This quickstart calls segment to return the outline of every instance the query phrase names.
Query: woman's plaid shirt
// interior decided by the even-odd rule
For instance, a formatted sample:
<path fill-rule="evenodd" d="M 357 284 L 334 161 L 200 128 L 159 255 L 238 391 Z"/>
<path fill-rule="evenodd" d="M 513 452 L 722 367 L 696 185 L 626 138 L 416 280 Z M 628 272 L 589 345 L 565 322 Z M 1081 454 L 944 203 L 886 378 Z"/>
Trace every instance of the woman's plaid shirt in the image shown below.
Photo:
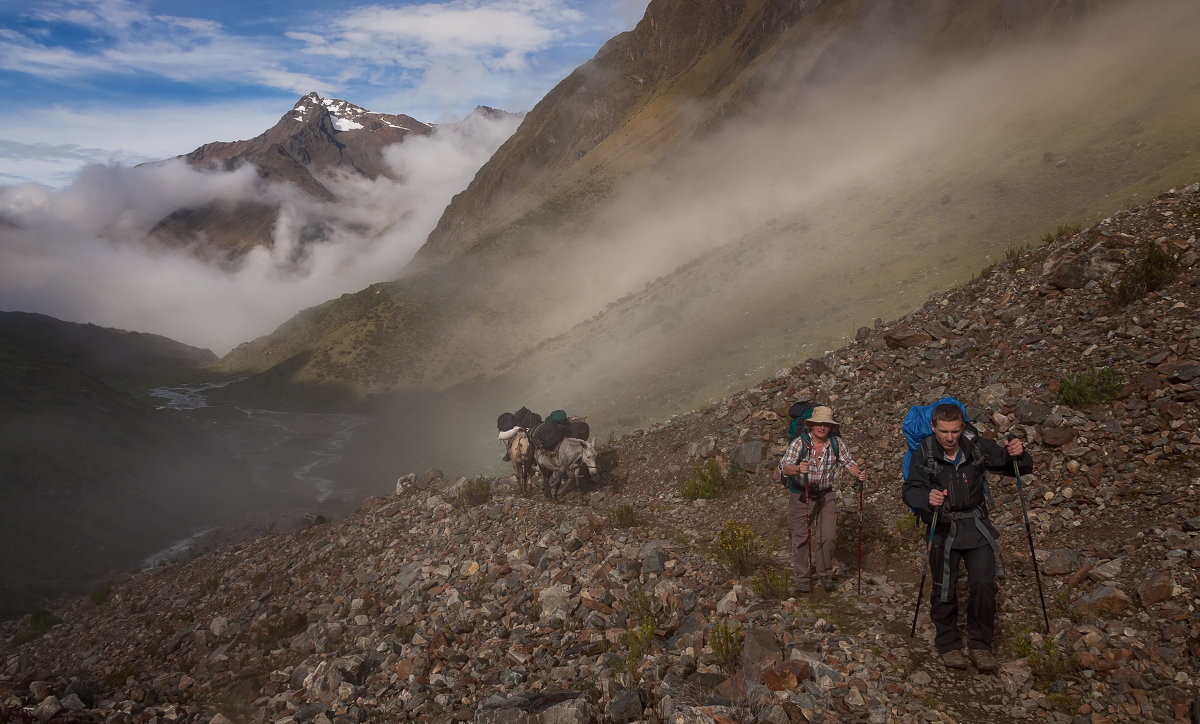
<path fill-rule="evenodd" d="M 838 457 L 834 459 L 831 442 L 827 441 L 823 448 L 822 453 L 819 459 L 812 459 L 810 450 L 809 469 L 809 483 L 821 491 L 832 489 L 836 470 L 839 465 L 848 469 L 856 464 L 851 456 L 844 440 L 839 438 L 837 445 L 838 449 Z M 785 466 L 796 464 L 800 459 L 806 448 L 803 436 L 797 436 L 790 444 L 781 458 L 779 465 L 780 474 Z"/>

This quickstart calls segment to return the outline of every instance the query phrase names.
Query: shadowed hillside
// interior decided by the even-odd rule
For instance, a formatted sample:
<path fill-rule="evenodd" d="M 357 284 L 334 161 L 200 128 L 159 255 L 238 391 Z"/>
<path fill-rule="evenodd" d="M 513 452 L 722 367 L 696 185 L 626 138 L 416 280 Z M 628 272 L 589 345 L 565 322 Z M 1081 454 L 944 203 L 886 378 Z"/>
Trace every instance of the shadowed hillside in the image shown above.
<path fill-rule="evenodd" d="M 127 571 L 160 546 L 188 536 L 193 525 L 209 522 L 214 515 L 228 515 L 246 504 L 247 474 L 214 437 L 146 398 L 145 390 L 152 384 L 196 378 L 215 355 L 157 336 L 69 323 L 34 314 L 0 313 L 0 504 L 5 522 L 0 527 L 0 549 L 8 551 L 0 578 L 0 619 L 20 614 L 64 595 L 77 595 L 117 573 Z"/>

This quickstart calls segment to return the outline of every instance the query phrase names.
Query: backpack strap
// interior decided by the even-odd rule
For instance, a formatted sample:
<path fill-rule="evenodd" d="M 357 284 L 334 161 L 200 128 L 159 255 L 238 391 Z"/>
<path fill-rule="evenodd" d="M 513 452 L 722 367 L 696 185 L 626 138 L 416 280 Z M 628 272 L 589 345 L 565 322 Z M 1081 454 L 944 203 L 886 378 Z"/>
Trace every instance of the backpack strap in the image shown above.
<path fill-rule="evenodd" d="M 797 458 L 796 463 L 807 460 L 812 448 L 811 443 L 811 438 L 808 433 L 806 427 L 800 427 L 796 436 L 801 442 L 801 453 Z M 802 420 L 800 425 L 804 426 Z"/>

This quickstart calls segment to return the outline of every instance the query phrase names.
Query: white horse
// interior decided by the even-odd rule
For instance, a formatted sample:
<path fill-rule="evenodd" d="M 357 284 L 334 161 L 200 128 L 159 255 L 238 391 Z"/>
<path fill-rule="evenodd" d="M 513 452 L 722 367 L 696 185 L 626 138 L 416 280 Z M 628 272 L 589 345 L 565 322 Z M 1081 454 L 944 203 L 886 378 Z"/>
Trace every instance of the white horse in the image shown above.
<path fill-rule="evenodd" d="M 594 440 L 583 440 L 575 438 L 564 438 L 560 444 L 552 451 L 536 449 L 534 454 L 543 479 L 543 491 L 546 498 L 550 500 L 556 499 L 565 478 L 570 478 L 579 490 L 582 500 L 583 492 L 579 477 L 582 467 L 586 467 L 590 476 L 598 476 L 597 453 Z"/>

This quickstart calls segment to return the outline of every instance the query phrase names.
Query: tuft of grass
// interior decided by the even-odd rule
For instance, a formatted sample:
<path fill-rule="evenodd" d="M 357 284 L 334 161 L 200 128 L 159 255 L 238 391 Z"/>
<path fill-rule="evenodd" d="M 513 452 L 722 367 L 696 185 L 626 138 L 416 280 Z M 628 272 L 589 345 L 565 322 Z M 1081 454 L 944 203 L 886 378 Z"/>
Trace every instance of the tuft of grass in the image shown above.
<path fill-rule="evenodd" d="M 529 621 L 536 623 L 540 618 L 543 609 L 541 603 L 537 601 L 530 603 L 526 611 L 526 616 Z"/>
<path fill-rule="evenodd" d="M 13 637 L 12 644 L 18 646 L 41 637 L 57 624 L 62 623 L 62 619 L 47 610 L 39 610 L 30 615 L 28 628 Z"/>
<path fill-rule="evenodd" d="M 620 637 L 626 649 L 623 665 L 620 670 L 627 678 L 626 683 L 631 686 L 635 683 L 634 678 L 643 657 L 652 650 L 654 629 L 645 622 L 639 625 L 631 628 Z"/>
<path fill-rule="evenodd" d="M 404 643 L 410 642 L 416 633 L 416 626 L 413 624 L 405 624 L 401 623 L 396 626 L 393 633 L 397 639 Z"/>
<path fill-rule="evenodd" d="M 635 683 L 635 676 L 644 656 L 652 652 L 654 644 L 654 638 L 660 617 L 663 613 L 663 603 L 648 594 L 641 586 L 635 586 L 629 589 L 629 597 L 625 602 L 628 629 L 621 637 L 621 642 L 625 648 L 624 660 L 618 671 L 626 676 L 628 686 Z"/>
<path fill-rule="evenodd" d="M 1047 233 L 1041 237 L 1041 241 L 1045 243 L 1050 243 L 1059 238 L 1073 236 L 1082 230 L 1081 224 L 1077 223 L 1065 223 L 1059 225 L 1054 233 Z"/>
<path fill-rule="evenodd" d="M 1179 257 L 1175 254 L 1168 252 L 1152 241 L 1146 241 L 1139 245 L 1135 253 L 1133 262 L 1117 286 L 1112 295 L 1114 304 L 1124 306 L 1144 297 L 1151 292 L 1157 291 L 1165 287 L 1174 280 L 1179 264 Z"/>
<path fill-rule="evenodd" d="M 719 461 L 715 458 L 710 458 L 697 466 L 696 470 L 685 485 L 683 495 L 687 500 L 708 499 L 714 499 L 720 496 L 728 481 L 721 469 Z"/>
<path fill-rule="evenodd" d="M 1023 246 L 1017 245 L 1010 246 L 1005 253 L 1005 258 L 1011 266 L 1016 266 L 1022 254 L 1032 248 L 1032 246 L 1027 244 Z"/>
<path fill-rule="evenodd" d="M 1059 378 L 1058 401 L 1065 405 L 1076 408 L 1083 408 L 1098 404 L 1105 404 L 1116 399 L 1125 381 L 1124 375 L 1117 369 L 1110 367 L 1098 368 L 1094 367 L 1085 372 L 1064 375 Z"/>
<path fill-rule="evenodd" d="M 104 583 L 92 591 L 88 596 L 94 605 L 99 606 L 106 602 L 110 598 L 113 587 L 111 583 Z"/>
<path fill-rule="evenodd" d="M 772 600 L 778 600 L 786 598 L 791 574 L 787 570 L 772 568 L 761 568 L 755 572 L 751 588 L 754 593 L 762 598 Z"/>
<path fill-rule="evenodd" d="M 718 557 L 739 575 L 745 575 L 757 569 L 761 561 L 763 545 L 761 541 L 746 523 L 735 523 L 729 519 L 722 530 L 718 535 Z"/>
<path fill-rule="evenodd" d="M 608 513 L 607 519 L 610 526 L 616 528 L 629 528 L 637 525 L 637 517 L 634 508 L 628 504 L 624 504 L 612 510 Z"/>
<path fill-rule="evenodd" d="M 1042 691 L 1049 690 L 1052 684 L 1056 681 L 1079 671 L 1080 667 L 1079 657 L 1075 652 L 1067 653 L 1051 639 L 1043 638 L 1040 646 L 1030 646 L 1030 650 L 1026 658 L 1032 672 L 1035 683 L 1038 689 Z"/>
<path fill-rule="evenodd" d="M 481 476 L 466 481 L 457 492 L 456 504 L 461 508 L 467 508 L 485 504 L 490 498 L 490 485 L 486 478 Z"/>
<path fill-rule="evenodd" d="M 1026 659 L 1033 675 L 1035 687 L 1042 691 L 1049 691 L 1052 683 L 1076 672 L 1081 668 L 1077 653 L 1064 651 L 1052 638 L 1033 633 L 1029 625 L 1021 624 L 1010 627 L 1001 623 L 997 628 L 998 639 L 1009 656 Z"/>
<path fill-rule="evenodd" d="M 1068 584 L 1054 594 L 1052 605 L 1054 610 L 1052 617 L 1065 617 L 1075 623 L 1081 622 L 1083 616 L 1072 608 L 1071 603 L 1075 589 Z"/>
<path fill-rule="evenodd" d="M 977 279 L 987 279 L 995 271 L 997 264 L 993 263 L 982 268 L 977 274 L 972 276 L 972 280 Z"/>
<path fill-rule="evenodd" d="M 720 618 L 713 623 L 710 634 L 710 642 L 717 664 L 727 671 L 732 672 L 734 666 L 739 659 L 742 647 L 741 629 L 724 618 Z"/>
<path fill-rule="evenodd" d="M 629 597 L 625 603 L 625 609 L 631 625 L 641 625 L 648 624 L 652 632 L 658 625 L 659 619 L 663 612 L 663 605 L 661 601 L 651 596 L 640 586 L 634 586 L 629 591 Z"/>

